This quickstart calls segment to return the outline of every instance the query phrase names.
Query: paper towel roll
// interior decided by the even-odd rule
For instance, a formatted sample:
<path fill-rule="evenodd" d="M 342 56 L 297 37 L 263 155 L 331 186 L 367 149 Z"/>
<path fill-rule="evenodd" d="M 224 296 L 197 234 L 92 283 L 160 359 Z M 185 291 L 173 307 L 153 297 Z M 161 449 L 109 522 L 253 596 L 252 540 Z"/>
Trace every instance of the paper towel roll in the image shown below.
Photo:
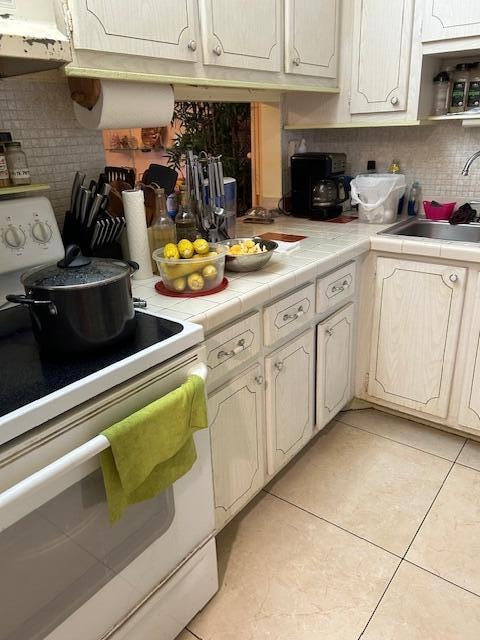
<path fill-rule="evenodd" d="M 155 127 L 167 125 L 172 119 L 174 103 L 174 94 L 170 85 L 109 80 L 102 80 L 100 95 L 96 104 L 92 109 L 87 109 L 74 102 L 74 113 L 81 126 L 88 129 L 105 129 L 143 127 Z"/>
<path fill-rule="evenodd" d="M 122 196 L 126 225 L 127 236 L 129 248 L 130 258 L 139 264 L 139 270 L 134 273 L 133 278 L 139 280 L 148 278 L 153 276 L 145 213 L 144 198 L 143 190 L 137 189 L 123 191 Z"/>

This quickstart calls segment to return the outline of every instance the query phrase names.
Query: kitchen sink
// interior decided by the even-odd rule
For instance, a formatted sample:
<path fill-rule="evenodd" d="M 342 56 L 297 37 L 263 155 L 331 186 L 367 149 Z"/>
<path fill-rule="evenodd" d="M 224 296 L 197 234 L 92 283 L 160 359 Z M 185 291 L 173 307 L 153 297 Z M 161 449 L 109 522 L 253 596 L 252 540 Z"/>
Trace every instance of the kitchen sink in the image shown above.
<path fill-rule="evenodd" d="M 453 225 L 446 221 L 440 221 L 418 220 L 411 220 L 403 221 L 386 230 L 379 233 L 379 235 L 395 235 L 425 238 L 450 241 L 469 242 L 480 243 L 480 224 L 476 223 Z"/>

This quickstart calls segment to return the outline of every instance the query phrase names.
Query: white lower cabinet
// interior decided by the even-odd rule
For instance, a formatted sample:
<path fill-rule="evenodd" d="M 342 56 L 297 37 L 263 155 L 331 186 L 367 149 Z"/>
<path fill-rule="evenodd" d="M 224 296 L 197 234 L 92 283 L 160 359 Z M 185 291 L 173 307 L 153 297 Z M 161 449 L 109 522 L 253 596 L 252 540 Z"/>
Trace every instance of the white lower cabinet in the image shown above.
<path fill-rule="evenodd" d="M 314 411 L 314 363 L 315 359 L 314 330 L 311 329 L 265 358 L 266 386 L 267 463 L 268 474 L 272 475 L 282 467 L 308 442 L 313 433 Z"/>
<path fill-rule="evenodd" d="M 451 392 L 467 275 L 467 270 L 461 267 L 391 258 L 378 257 L 376 264 L 375 299 L 367 395 L 443 419 L 447 416 Z"/>
<path fill-rule="evenodd" d="M 471 428 L 480 430 L 480 273 L 477 277 L 476 300 L 472 325 L 468 334 L 470 347 L 465 364 L 465 373 L 459 415 L 459 424 Z"/>
<path fill-rule="evenodd" d="M 349 304 L 317 326 L 317 372 L 316 395 L 316 429 L 319 430 L 326 426 L 335 416 L 353 397 L 352 380 L 352 361 L 354 330 L 354 304 Z"/>
<path fill-rule="evenodd" d="M 240 374 L 209 397 L 208 406 L 211 434 L 212 459 L 214 480 L 216 523 L 217 531 L 221 529 L 231 518 L 243 508 L 265 483 L 264 444 L 264 386 L 261 366 L 257 364 Z"/>

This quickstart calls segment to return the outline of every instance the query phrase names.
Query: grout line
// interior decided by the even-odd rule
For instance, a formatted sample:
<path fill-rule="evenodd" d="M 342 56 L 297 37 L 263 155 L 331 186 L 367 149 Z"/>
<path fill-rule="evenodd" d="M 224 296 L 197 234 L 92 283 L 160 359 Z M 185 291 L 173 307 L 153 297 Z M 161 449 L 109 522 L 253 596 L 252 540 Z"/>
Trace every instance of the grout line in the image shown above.
<path fill-rule="evenodd" d="M 401 560 L 403 559 L 402 556 L 387 549 L 375 543 L 370 540 L 359 535 L 331 521 L 300 506 L 295 504 L 284 498 L 264 489 L 262 489 L 263 492 L 290 505 L 291 506 L 320 520 L 326 523 L 339 529 L 344 532 L 353 536 Z"/>
<path fill-rule="evenodd" d="M 456 461 L 455 464 L 464 468 L 466 468 L 480 473 L 480 469 L 467 465 L 467 464 Z"/>
<path fill-rule="evenodd" d="M 467 440 L 465 441 L 452 464 L 439 488 L 434 497 L 431 504 L 427 510 L 409 545 L 408 546 L 402 558 L 405 559 L 407 554 L 410 549 L 422 526 L 429 514 L 437 498 L 455 465 L 457 460 L 464 448 L 466 444 Z"/>
<path fill-rule="evenodd" d="M 387 440 L 407 447 L 427 454 L 448 462 L 452 462 L 452 460 L 431 452 L 409 444 L 399 441 L 387 436 L 374 432 L 362 427 L 345 422 L 335 417 L 335 421 L 345 425 L 379 437 Z M 467 439 L 466 438 L 459 452 L 460 453 L 466 443 Z M 431 428 L 424 425 L 420 425 L 427 428 Z M 455 461 L 459 454 L 458 453 L 454 461 Z M 461 438 L 463 436 L 457 436 Z"/>
<path fill-rule="evenodd" d="M 202 638 L 189 629 L 188 625 L 187 627 L 184 628 L 193 636 L 198 640 L 203 640 Z"/>
<path fill-rule="evenodd" d="M 393 574 L 388 582 L 377 603 L 367 621 L 365 625 L 358 638 L 360 640 L 364 634 L 367 628 L 376 612 L 382 601 L 394 578 L 398 571 L 403 561 L 401 558 Z"/>
<path fill-rule="evenodd" d="M 446 578 L 416 563 L 404 558 L 403 561 L 437 578 L 470 594 L 480 598 L 480 593 L 477 593 Z"/>

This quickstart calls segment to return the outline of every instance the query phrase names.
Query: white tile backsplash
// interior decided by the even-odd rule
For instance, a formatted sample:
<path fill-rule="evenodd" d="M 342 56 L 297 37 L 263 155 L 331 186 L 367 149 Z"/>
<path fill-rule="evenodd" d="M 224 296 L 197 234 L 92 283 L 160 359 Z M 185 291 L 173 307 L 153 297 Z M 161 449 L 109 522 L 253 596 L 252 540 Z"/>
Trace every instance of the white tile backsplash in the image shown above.
<path fill-rule="evenodd" d="M 69 204 L 71 185 L 75 171 L 79 170 L 87 174 L 87 179 L 96 178 L 105 165 L 105 161 L 101 131 L 89 131 L 81 128 L 75 119 L 67 82 L 61 71 L 52 71 L 44 73 L 0 80 L 0 131 L 10 131 L 14 139 L 20 141 L 27 156 L 33 182 L 47 183 L 52 187 L 48 195 L 60 223 Z"/>
<path fill-rule="evenodd" d="M 402 172 L 406 175 L 408 187 L 415 179 L 421 183 L 423 196 L 427 199 L 436 199 L 443 202 L 455 200 L 460 204 L 472 198 L 480 199 L 480 159 L 474 163 L 468 177 L 461 176 L 461 170 L 467 158 L 474 152 L 480 149 L 480 128 L 464 129 L 459 122 L 442 122 L 434 125 L 399 127 L 366 128 L 338 130 L 333 129 L 325 130 L 285 131 L 283 141 L 284 191 L 290 190 L 290 179 L 287 161 L 289 141 L 305 138 L 308 151 L 345 152 L 347 156 L 347 175 L 355 175 L 366 170 L 368 160 L 375 160 L 379 172 L 385 171 L 393 158 L 399 158 Z"/>

